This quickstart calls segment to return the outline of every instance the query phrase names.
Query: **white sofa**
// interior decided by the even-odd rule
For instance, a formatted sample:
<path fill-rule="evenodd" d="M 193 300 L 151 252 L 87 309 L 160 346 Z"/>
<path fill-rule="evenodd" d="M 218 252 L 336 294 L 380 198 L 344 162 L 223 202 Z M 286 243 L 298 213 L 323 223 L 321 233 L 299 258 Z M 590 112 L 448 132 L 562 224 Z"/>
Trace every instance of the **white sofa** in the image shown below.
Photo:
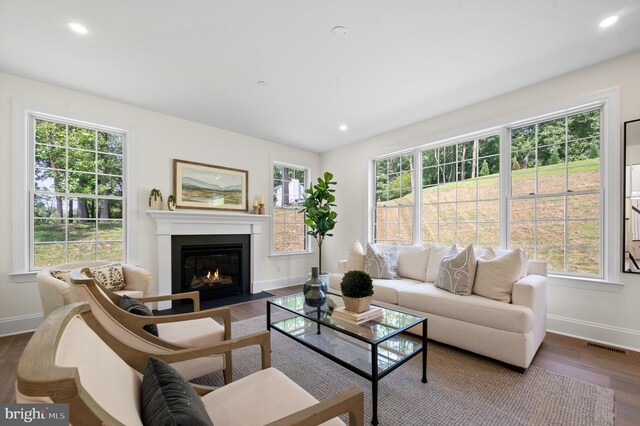
<path fill-rule="evenodd" d="M 373 279 L 375 304 L 428 317 L 428 338 L 493 358 L 513 366 L 516 370 L 523 371 L 529 366 L 546 333 L 547 289 L 547 262 L 527 261 L 525 276 L 514 283 L 511 303 L 500 302 L 473 294 L 469 296 L 456 295 L 433 286 L 442 257 L 449 251 L 451 247 L 433 246 L 399 246 L 398 279 Z M 340 285 L 347 263 L 344 259 L 338 263 L 339 273 L 330 275 L 329 291 L 340 294 Z M 414 327 L 410 332 L 422 334 L 421 327 Z M 425 276 L 422 280 L 416 279 Z"/>

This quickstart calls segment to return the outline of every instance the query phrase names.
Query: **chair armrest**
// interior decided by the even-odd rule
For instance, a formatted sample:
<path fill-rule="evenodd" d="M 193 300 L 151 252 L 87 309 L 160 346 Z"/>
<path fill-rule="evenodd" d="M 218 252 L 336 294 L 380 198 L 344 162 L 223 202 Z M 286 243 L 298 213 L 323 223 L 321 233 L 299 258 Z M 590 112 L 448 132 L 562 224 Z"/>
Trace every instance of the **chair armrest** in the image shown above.
<path fill-rule="evenodd" d="M 280 419 L 267 424 L 266 426 L 312 426 L 319 425 L 333 418 L 345 413 L 349 413 L 349 426 L 364 426 L 364 392 L 356 387 L 352 387 L 344 392 Z"/>
<path fill-rule="evenodd" d="M 338 273 L 345 273 L 346 268 L 347 260 L 342 260 L 338 261 Z"/>
<path fill-rule="evenodd" d="M 140 267 L 124 264 L 122 266 L 125 284 L 124 290 L 133 290 L 142 291 L 145 296 L 150 292 L 153 282 L 153 275 L 148 271 Z"/>
<path fill-rule="evenodd" d="M 140 302 L 144 303 L 160 301 L 175 300 L 188 299 L 192 299 L 194 307 L 194 312 L 199 311 L 200 309 L 200 293 L 196 291 L 191 291 L 193 292 L 188 292 L 176 294 L 172 294 L 152 296 L 143 297 L 138 299 Z"/>

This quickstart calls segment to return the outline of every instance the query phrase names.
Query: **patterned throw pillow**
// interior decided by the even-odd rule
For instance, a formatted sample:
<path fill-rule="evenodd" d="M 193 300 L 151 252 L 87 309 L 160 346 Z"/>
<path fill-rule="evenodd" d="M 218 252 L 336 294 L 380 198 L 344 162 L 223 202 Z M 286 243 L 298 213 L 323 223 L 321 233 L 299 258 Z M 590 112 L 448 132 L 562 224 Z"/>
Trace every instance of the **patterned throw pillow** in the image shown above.
<path fill-rule="evenodd" d="M 90 270 L 96 282 L 102 285 L 109 290 L 115 291 L 120 290 L 125 287 L 124 277 L 121 263 L 112 263 L 106 265 L 90 268 Z"/>
<path fill-rule="evenodd" d="M 58 279 L 68 284 L 70 284 L 70 270 L 49 270 L 50 275 L 57 279 Z"/>
<path fill-rule="evenodd" d="M 152 311 L 145 305 L 137 299 L 128 297 L 127 295 L 123 295 L 120 301 L 118 306 L 122 309 L 132 314 L 143 316 L 153 316 Z M 144 326 L 143 325 L 143 329 L 154 336 L 158 337 L 158 329 L 156 324 L 148 324 Z"/>
<path fill-rule="evenodd" d="M 476 278 L 473 288 L 473 294 L 508 303 L 511 303 L 511 296 L 514 283 L 520 278 L 523 260 L 522 250 L 515 249 L 491 260 L 478 260 L 478 264 Z"/>
<path fill-rule="evenodd" d="M 360 271 L 364 271 L 365 253 L 361 243 L 357 240 L 353 240 L 346 263 L 345 272 L 353 271 L 355 270 Z"/>
<path fill-rule="evenodd" d="M 471 295 L 475 276 L 477 261 L 474 252 L 472 243 L 465 249 L 459 252 L 454 245 L 441 261 L 439 271 L 434 284 L 437 287 L 450 292 L 454 294 L 466 296 Z"/>
<path fill-rule="evenodd" d="M 364 269 L 372 278 L 387 279 L 392 279 L 397 277 L 396 271 L 398 263 L 398 248 L 395 246 L 390 246 L 383 249 L 372 244 L 368 244 L 367 247 L 364 264 Z"/>

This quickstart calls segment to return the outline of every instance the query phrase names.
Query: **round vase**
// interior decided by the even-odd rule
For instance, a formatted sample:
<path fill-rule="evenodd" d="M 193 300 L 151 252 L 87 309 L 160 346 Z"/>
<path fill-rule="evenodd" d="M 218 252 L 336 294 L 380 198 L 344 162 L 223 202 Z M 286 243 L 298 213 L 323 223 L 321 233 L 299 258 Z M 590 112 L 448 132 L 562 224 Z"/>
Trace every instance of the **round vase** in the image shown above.
<path fill-rule="evenodd" d="M 328 286 L 327 282 L 320 278 L 319 269 L 318 267 L 312 267 L 311 279 L 304 283 L 303 288 L 303 294 L 307 295 L 307 293 L 311 288 L 311 284 L 316 280 L 320 282 L 322 290 L 326 294 L 328 290 Z M 326 274 L 326 279 L 328 279 L 329 274 Z"/>
<path fill-rule="evenodd" d="M 317 308 L 323 306 L 326 302 L 326 285 L 323 281 L 318 278 L 318 267 L 312 267 L 312 278 L 307 281 L 303 287 L 307 289 L 304 294 L 305 298 L 305 303 L 309 306 Z"/>

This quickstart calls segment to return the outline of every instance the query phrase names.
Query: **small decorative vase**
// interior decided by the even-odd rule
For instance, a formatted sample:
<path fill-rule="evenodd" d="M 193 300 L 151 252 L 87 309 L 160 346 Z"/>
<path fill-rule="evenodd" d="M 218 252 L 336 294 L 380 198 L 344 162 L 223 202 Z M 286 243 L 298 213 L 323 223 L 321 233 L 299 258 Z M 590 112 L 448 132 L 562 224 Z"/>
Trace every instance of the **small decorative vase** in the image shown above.
<path fill-rule="evenodd" d="M 162 200 L 159 198 L 151 198 L 150 203 L 150 208 L 153 210 L 162 210 L 163 206 L 162 205 Z"/>
<path fill-rule="evenodd" d="M 311 274 L 312 278 L 303 284 L 303 292 L 306 296 L 306 293 L 311 289 L 311 285 L 312 281 L 314 278 L 321 282 L 321 287 L 324 293 L 326 294 L 328 290 L 328 285 L 325 279 L 321 278 L 320 274 L 319 273 L 319 267 L 312 267 L 312 271 Z M 329 274 L 325 274 L 326 278 L 327 280 L 328 278 Z"/>
<path fill-rule="evenodd" d="M 345 306 L 345 310 L 357 313 L 361 313 L 367 311 L 370 307 L 372 300 L 372 296 L 370 296 L 359 298 L 355 298 L 347 297 L 343 295 L 342 297 Z"/>
<path fill-rule="evenodd" d="M 326 290 L 323 290 L 323 285 L 326 289 L 326 284 L 318 278 L 318 267 L 312 267 L 312 278 L 305 283 L 306 288 L 308 284 L 308 289 L 305 293 L 305 303 L 309 306 L 318 308 L 324 305 L 326 301 Z"/>
<path fill-rule="evenodd" d="M 175 201 L 169 200 L 167 202 L 167 207 L 169 211 L 174 211 L 176 206 L 176 205 Z"/>

